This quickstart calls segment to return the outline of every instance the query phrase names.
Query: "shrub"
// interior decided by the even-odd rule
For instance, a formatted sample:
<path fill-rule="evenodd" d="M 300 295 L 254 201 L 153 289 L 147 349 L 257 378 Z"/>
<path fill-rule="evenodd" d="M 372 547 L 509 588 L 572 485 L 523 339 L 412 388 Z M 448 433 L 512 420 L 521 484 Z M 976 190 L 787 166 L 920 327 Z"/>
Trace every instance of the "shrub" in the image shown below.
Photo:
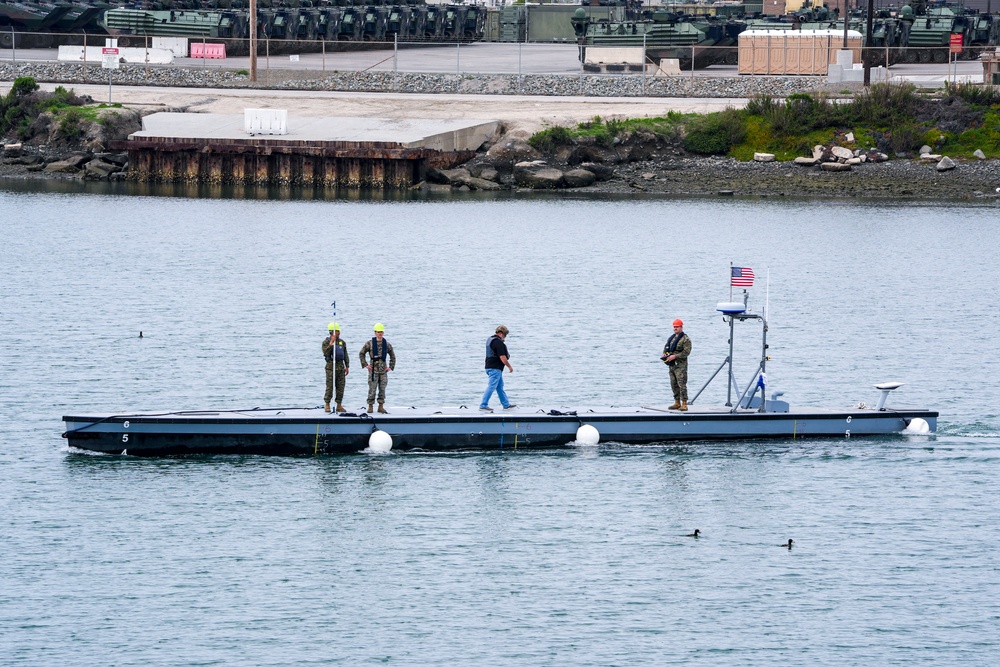
<path fill-rule="evenodd" d="M 746 135 L 743 114 L 733 109 L 726 109 L 725 111 L 708 114 L 704 116 L 695 118 L 688 127 L 683 142 L 685 150 L 695 153 L 709 155 L 722 155 L 728 153 L 733 146 L 741 143 Z"/>
<path fill-rule="evenodd" d="M 545 152 L 550 151 L 559 146 L 572 143 L 572 136 L 569 130 L 562 126 L 554 126 L 533 134 L 528 140 L 528 143 L 536 149 Z"/>
<path fill-rule="evenodd" d="M 78 138 L 84 133 L 83 123 L 84 117 L 81 111 L 76 108 L 68 108 L 61 114 L 58 127 L 58 133 L 67 140 L 73 140 Z"/>
<path fill-rule="evenodd" d="M 960 83 L 956 84 L 946 83 L 946 91 L 949 96 L 955 97 L 961 99 L 968 104 L 976 106 L 989 107 L 995 104 L 1000 104 L 1000 87 L 990 85 L 964 84 Z"/>

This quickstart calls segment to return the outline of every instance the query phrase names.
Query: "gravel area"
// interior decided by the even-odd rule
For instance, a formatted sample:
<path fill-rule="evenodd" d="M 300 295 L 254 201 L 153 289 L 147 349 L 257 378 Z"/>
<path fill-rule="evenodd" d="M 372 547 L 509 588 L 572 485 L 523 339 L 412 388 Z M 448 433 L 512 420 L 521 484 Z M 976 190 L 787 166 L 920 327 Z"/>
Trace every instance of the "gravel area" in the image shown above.
<path fill-rule="evenodd" d="M 262 73 L 257 84 L 250 82 L 247 75 L 217 68 L 197 69 L 155 66 L 122 65 L 119 70 L 102 70 L 98 64 L 54 63 L 7 63 L 0 63 L 0 80 L 11 81 L 18 77 L 31 76 L 40 82 L 67 83 L 106 83 L 110 71 L 112 84 L 153 86 L 373 92 L 490 94 L 607 97 L 678 97 L 743 98 L 762 93 L 780 96 L 823 89 L 826 77 L 745 76 L 741 77 L 658 77 L 635 75 L 473 75 L 376 72 L 343 72 L 317 76 L 316 70 L 271 70 L 265 77 Z"/>

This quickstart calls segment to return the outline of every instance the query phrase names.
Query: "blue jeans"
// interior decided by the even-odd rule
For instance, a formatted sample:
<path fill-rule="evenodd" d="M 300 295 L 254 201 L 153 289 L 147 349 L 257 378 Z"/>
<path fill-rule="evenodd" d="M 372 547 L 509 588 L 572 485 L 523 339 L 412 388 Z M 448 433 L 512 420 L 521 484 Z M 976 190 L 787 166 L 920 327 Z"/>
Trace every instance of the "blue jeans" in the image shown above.
<path fill-rule="evenodd" d="M 503 408 L 507 408 L 510 404 L 509 400 L 505 391 L 502 374 L 502 369 L 486 369 L 486 373 L 488 377 L 488 385 L 482 399 L 480 407 L 486 408 L 495 390 Z"/>

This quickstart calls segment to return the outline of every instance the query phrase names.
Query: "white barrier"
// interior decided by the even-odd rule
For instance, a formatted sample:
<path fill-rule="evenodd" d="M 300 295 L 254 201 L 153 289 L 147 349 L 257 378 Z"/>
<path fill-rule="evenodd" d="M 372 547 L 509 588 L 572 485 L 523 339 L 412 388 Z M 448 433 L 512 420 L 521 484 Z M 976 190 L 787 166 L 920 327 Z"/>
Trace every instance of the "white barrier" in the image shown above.
<path fill-rule="evenodd" d="M 287 134 L 287 110 L 269 109 L 245 109 L 244 114 L 245 131 L 251 135 L 282 135 Z"/>
<path fill-rule="evenodd" d="M 119 47 L 119 60 L 132 64 L 172 64 L 174 60 L 174 54 L 167 49 L 123 48 Z M 58 47 L 58 60 L 62 62 L 84 62 L 84 46 L 63 46 Z M 87 46 L 86 62 L 100 63 L 102 59 L 102 47 Z"/>
<path fill-rule="evenodd" d="M 183 37 L 152 37 L 152 41 L 151 46 L 155 49 L 161 49 L 170 51 L 176 58 L 183 58 L 188 56 L 188 39 Z"/>

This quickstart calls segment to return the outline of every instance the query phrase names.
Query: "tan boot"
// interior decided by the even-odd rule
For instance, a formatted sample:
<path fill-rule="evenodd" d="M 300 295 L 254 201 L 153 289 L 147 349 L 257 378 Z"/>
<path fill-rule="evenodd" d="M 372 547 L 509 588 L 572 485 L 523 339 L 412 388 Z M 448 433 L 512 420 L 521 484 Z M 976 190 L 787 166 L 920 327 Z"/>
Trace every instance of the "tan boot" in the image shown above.
<path fill-rule="evenodd" d="M 340 413 L 346 412 L 341 403 L 338 402 L 336 405 L 336 410 L 339 414 Z"/>
<path fill-rule="evenodd" d="M 368 403 L 367 413 L 369 413 L 369 414 L 373 412 L 373 403 Z"/>
<path fill-rule="evenodd" d="M 378 411 L 379 413 L 388 414 L 386 408 L 385 410 L 384 405 L 383 403 L 379 403 L 378 407 Z"/>
<path fill-rule="evenodd" d="M 673 404 L 668 407 L 668 409 L 677 409 L 681 407 L 679 400 L 675 400 Z"/>
<path fill-rule="evenodd" d="M 330 404 L 329 402 L 325 402 L 325 411 L 326 413 L 330 413 L 331 411 Z"/>
<path fill-rule="evenodd" d="M 682 400 L 682 404 L 679 408 L 680 411 L 688 411 L 687 400 Z"/>

